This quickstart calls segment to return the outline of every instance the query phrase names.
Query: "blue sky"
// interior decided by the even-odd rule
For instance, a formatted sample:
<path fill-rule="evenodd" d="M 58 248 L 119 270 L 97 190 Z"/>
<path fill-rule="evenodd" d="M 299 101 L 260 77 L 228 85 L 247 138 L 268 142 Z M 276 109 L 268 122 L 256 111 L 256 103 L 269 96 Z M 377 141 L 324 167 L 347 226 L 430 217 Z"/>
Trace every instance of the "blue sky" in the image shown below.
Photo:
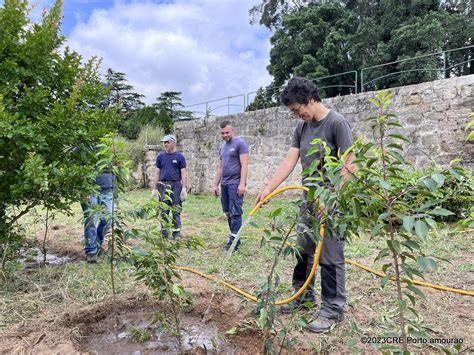
<path fill-rule="evenodd" d="M 248 10 L 260 0 L 170 0 L 166 1 L 138 0 L 64 0 L 62 31 L 68 39 L 66 44 L 87 58 L 95 55 L 102 58 L 102 72 L 109 68 L 126 73 L 130 83 L 134 86 L 136 91 L 145 94 L 147 103 L 152 103 L 161 92 L 169 90 L 181 91 L 184 104 L 191 104 L 250 92 L 270 83 L 271 79 L 266 70 L 270 48 L 269 33 L 264 27 L 249 24 Z M 40 0 L 34 12 L 38 13 L 52 4 L 54 0 Z M 243 104 L 243 97 L 231 99 L 236 109 Z M 225 102 L 212 104 L 218 107 Z"/>

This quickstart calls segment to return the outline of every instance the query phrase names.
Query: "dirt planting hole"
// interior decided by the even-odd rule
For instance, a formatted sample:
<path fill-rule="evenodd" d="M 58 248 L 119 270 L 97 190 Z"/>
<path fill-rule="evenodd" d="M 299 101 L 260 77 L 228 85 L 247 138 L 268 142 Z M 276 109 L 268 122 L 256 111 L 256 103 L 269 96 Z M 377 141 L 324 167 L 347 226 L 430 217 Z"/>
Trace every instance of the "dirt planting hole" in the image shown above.
<path fill-rule="evenodd" d="M 131 310 L 122 311 L 120 315 L 110 315 L 92 324 L 88 324 L 81 332 L 83 337 L 78 350 L 99 354 L 119 353 L 124 354 L 150 354 L 154 353 L 175 354 L 178 350 L 178 344 L 175 336 L 158 323 L 152 323 L 154 310 Z M 219 333 L 218 326 L 212 322 L 203 322 L 200 317 L 190 314 L 183 314 L 181 322 L 182 348 L 185 353 L 192 354 L 217 353 L 232 353 L 237 351 L 236 347 L 227 341 L 224 336 Z"/>

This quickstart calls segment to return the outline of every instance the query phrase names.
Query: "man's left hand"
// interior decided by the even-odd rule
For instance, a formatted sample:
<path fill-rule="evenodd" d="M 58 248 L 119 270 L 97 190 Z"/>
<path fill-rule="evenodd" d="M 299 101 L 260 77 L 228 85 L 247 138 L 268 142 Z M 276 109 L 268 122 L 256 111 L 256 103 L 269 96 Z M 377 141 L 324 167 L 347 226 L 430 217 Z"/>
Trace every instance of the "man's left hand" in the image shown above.
<path fill-rule="evenodd" d="M 243 196 L 245 194 L 246 186 L 243 184 L 239 184 L 237 191 L 237 192 L 239 196 Z"/>
<path fill-rule="evenodd" d="M 183 187 L 180 194 L 180 200 L 181 202 L 185 201 L 187 197 L 187 193 L 186 188 Z"/>

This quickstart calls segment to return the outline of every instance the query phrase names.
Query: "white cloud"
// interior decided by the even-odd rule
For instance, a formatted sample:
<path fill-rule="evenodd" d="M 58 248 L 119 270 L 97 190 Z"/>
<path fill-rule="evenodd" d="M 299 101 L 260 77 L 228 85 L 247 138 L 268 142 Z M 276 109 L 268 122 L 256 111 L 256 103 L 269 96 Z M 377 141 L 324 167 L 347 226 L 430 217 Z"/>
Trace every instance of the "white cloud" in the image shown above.
<path fill-rule="evenodd" d="M 147 95 L 146 101 L 151 104 L 161 92 L 168 90 L 182 91 L 183 103 L 190 104 L 245 93 L 269 84 L 270 78 L 266 70 L 270 46 L 267 31 L 259 26 L 251 26 L 248 22 L 248 10 L 256 0 L 176 0 L 172 3 L 157 4 L 149 1 L 117 2 L 113 8 L 94 10 L 87 21 L 79 23 L 75 26 L 68 37 L 68 45 L 82 54 L 87 58 L 96 55 L 103 58 L 103 71 L 110 67 L 117 71 L 125 72 L 130 82 L 137 91 Z"/>

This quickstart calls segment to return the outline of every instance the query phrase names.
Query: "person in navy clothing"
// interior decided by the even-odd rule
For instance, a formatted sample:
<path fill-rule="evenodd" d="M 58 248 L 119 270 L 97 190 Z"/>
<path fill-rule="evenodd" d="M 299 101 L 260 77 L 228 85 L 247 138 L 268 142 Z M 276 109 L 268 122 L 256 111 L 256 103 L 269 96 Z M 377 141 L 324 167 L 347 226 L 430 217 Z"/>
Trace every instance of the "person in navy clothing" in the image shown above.
<path fill-rule="evenodd" d="M 176 147 L 177 141 L 175 135 L 166 135 L 160 140 L 163 142 L 165 151 L 160 153 L 157 157 L 156 162 L 156 167 L 153 186 L 152 196 L 159 195 L 160 200 L 164 202 L 172 208 L 172 220 L 173 226 L 172 235 L 175 240 L 181 238 L 181 215 L 182 203 L 185 199 L 187 195 L 187 179 L 186 160 L 182 153 L 176 151 Z M 164 237 L 168 237 L 168 233 L 162 225 L 162 233 Z M 165 198 L 168 189 L 170 192 L 170 199 Z M 166 220 L 168 214 L 166 210 L 162 217 Z"/>
<path fill-rule="evenodd" d="M 218 166 L 215 180 L 212 188 L 213 194 L 217 197 L 219 194 L 219 183 L 221 187 L 221 204 L 228 221 L 230 232 L 229 239 L 225 249 L 228 250 L 242 225 L 243 199 L 246 187 L 249 151 L 247 143 L 239 137 L 234 136 L 234 128 L 230 122 L 225 121 L 220 124 L 220 133 L 224 143 L 220 146 Z M 237 249 L 240 244 L 240 239 L 234 248 Z"/>

